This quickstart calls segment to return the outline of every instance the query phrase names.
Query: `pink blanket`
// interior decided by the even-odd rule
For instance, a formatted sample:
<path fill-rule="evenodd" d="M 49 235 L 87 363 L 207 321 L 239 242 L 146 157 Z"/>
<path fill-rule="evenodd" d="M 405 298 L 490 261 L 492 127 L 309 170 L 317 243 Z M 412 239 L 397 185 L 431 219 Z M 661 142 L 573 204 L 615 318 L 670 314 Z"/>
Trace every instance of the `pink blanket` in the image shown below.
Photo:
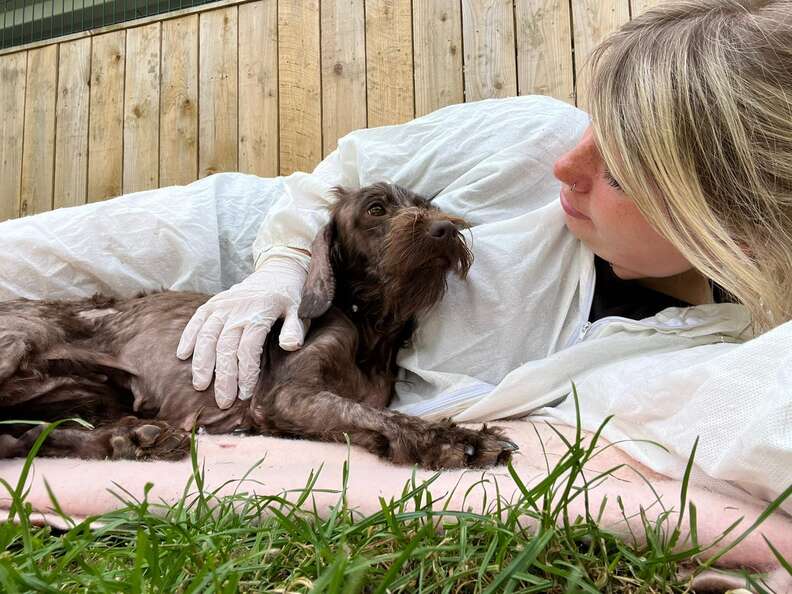
<path fill-rule="evenodd" d="M 413 468 L 391 465 L 358 448 L 343 445 L 257 436 L 203 436 L 198 437 L 199 464 L 205 464 L 205 482 L 208 490 L 220 487 L 219 495 L 240 492 L 263 495 L 282 494 L 296 500 L 311 471 L 323 467 L 308 503 L 324 515 L 339 499 L 343 464 L 348 458 L 350 471 L 347 496 L 350 506 L 367 515 L 379 510 L 379 497 L 398 498 L 413 474 Z M 54 512 L 44 481 L 49 483 L 63 510 L 76 520 L 122 507 L 117 495 L 123 490 L 142 500 L 145 484 L 152 482 L 149 501 L 171 504 L 181 498 L 192 472 L 190 460 L 173 462 L 89 461 L 74 459 L 39 459 L 34 462 L 27 499 L 39 520 L 61 526 L 63 522 Z M 608 502 L 601 524 L 628 539 L 631 527 L 635 534 L 641 534 L 640 519 L 633 519 L 629 528 L 616 504 L 617 494 L 623 500 L 628 516 L 639 512 L 640 506 L 655 515 L 666 509 L 679 509 L 680 484 L 641 466 L 613 446 L 594 458 L 587 467 L 588 476 L 620 464 L 630 464 L 590 491 L 590 508 L 596 512 L 605 496 Z M 514 502 L 520 492 L 505 466 L 489 470 L 443 471 L 429 489 L 434 497 L 444 496 L 435 508 L 480 511 L 496 499 L 496 483 L 501 497 Z M 526 421 L 497 422 L 520 447 L 513 464 L 525 485 L 534 484 L 546 475 L 543 444 L 551 467 L 567 449 L 547 426 Z M 744 517 L 734 536 L 749 526 L 767 505 L 747 498 L 737 498 L 694 487 L 688 495 L 698 508 L 698 539 L 701 544 L 714 541 L 729 524 Z M 760 535 L 764 534 L 788 559 L 792 559 L 792 518 L 777 513 L 723 559 L 720 564 L 772 571 L 778 567 Z M 16 485 L 24 460 L 0 460 L 0 476 L 11 484 Z M 0 495 L 0 512 L 7 511 L 11 500 L 6 492 Z M 582 497 L 571 508 L 571 517 L 584 512 Z M 415 475 L 418 482 L 434 475 L 432 471 L 417 470 Z M 575 431 L 569 427 L 560 428 L 571 438 Z"/>

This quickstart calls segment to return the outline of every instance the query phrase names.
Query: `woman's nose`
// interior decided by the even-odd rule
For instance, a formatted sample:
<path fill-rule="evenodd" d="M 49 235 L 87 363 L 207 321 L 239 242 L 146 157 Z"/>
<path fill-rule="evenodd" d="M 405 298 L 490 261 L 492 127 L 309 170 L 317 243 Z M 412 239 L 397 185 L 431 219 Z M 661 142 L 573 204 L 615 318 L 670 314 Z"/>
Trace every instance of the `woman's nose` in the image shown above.
<path fill-rule="evenodd" d="M 576 192 L 585 192 L 589 190 L 598 165 L 598 155 L 591 131 L 587 130 L 576 146 L 559 157 L 554 164 L 553 169 L 554 176 L 563 183 L 570 186 L 574 183 Z"/>
<path fill-rule="evenodd" d="M 553 166 L 553 173 L 556 178 L 564 184 L 572 186 L 571 185 L 578 182 L 575 176 L 575 170 L 574 161 L 572 157 L 572 151 L 568 151 L 556 160 Z"/>

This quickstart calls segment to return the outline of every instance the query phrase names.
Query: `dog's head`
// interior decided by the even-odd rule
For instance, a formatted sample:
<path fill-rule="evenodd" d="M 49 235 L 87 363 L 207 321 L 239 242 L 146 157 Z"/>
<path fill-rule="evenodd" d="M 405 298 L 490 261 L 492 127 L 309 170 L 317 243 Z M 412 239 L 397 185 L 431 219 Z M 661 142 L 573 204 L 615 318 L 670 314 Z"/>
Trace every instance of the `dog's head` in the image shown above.
<path fill-rule="evenodd" d="M 436 303 L 446 291 L 446 274 L 452 271 L 464 278 L 472 262 L 472 255 L 459 230 L 467 226 L 463 219 L 447 215 L 432 205 L 429 200 L 401 187 L 379 182 L 356 191 L 335 188 L 338 199 L 331 210 L 331 220 L 312 245 L 312 259 L 300 309 L 300 317 L 315 318 L 325 313 L 332 303 L 336 293 L 336 282 L 350 284 L 340 289 L 365 302 L 382 303 L 382 314 L 406 321 Z"/>

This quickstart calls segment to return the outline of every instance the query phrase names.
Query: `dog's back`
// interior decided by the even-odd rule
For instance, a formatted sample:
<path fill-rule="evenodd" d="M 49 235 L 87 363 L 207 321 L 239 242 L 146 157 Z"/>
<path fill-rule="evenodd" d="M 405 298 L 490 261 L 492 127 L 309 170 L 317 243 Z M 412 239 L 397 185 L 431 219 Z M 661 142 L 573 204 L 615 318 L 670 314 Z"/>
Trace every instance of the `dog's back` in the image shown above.
<path fill-rule="evenodd" d="M 199 293 L 162 292 L 122 300 L 99 297 L 75 301 L 43 302 L 16 300 L 0 304 L 0 418 L 51 421 L 76 415 L 94 424 L 117 419 L 124 414 L 135 414 L 142 418 L 163 418 L 188 431 L 201 413 L 216 432 L 232 431 L 243 426 L 247 403 L 239 402 L 224 412 L 216 408 L 212 387 L 200 393 L 192 388 L 190 363 L 178 359 L 174 354 L 182 331 L 195 310 L 210 297 Z"/>

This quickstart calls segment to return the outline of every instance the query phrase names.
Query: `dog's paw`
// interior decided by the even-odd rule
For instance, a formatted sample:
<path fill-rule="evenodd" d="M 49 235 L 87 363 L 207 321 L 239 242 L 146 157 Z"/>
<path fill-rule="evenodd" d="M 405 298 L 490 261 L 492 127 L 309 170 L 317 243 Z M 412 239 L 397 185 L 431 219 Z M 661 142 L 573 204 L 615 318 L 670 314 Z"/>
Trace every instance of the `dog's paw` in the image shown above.
<path fill-rule="evenodd" d="M 128 417 L 112 429 L 112 433 L 110 437 L 111 459 L 146 460 L 180 460 L 188 454 L 190 449 L 190 434 L 161 421 L 151 420 L 142 420 Z"/>
<path fill-rule="evenodd" d="M 432 468 L 479 468 L 505 464 L 511 459 L 512 453 L 519 449 L 516 444 L 503 435 L 502 430 L 485 426 L 478 431 L 456 426 L 448 422 L 448 428 L 441 433 L 440 439 L 428 453 L 432 458 Z"/>
<path fill-rule="evenodd" d="M 478 431 L 457 426 L 449 421 L 434 424 L 420 436 L 415 444 L 400 443 L 399 447 L 391 449 L 391 455 L 394 462 L 416 463 L 423 467 L 430 469 L 483 468 L 507 463 L 511 459 L 512 453 L 519 449 L 516 444 L 503 435 L 502 430 L 484 425 L 482 429 Z"/>

